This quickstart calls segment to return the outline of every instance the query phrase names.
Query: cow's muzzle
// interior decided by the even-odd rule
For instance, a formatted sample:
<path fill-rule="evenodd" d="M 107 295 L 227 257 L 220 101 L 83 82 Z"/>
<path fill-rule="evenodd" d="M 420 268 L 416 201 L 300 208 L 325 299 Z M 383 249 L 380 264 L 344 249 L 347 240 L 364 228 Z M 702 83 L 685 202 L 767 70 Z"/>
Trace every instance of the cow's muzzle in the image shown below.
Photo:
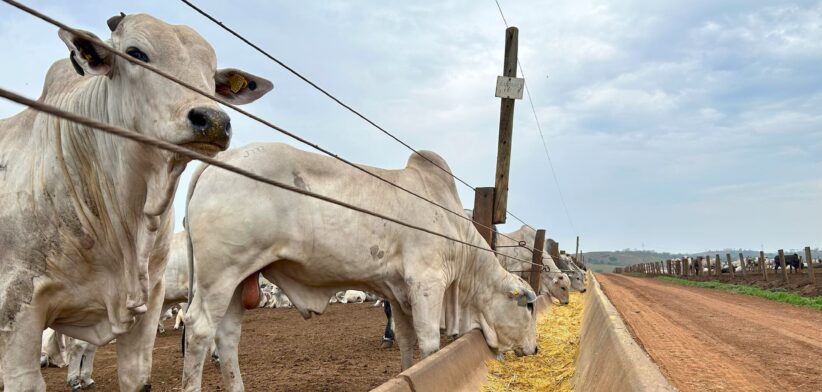
<path fill-rule="evenodd" d="M 230 140 L 232 131 L 229 116 L 221 110 L 207 107 L 195 107 L 189 111 L 187 118 L 190 127 L 194 134 L 194 138 L 186 144 L 211 145 L 220 150 L 224 150 L 228 147 Z"/>

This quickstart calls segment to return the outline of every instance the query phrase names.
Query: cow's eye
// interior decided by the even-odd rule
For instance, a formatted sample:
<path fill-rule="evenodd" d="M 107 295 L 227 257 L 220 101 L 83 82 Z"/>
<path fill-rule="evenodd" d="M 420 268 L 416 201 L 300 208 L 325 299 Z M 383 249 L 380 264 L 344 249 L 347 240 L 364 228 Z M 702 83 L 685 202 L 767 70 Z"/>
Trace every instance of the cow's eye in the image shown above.
<path fill-rule="evenodd" d="M 564 291 L 567 289 L 564 287 L 560 288 Z"/>
<path fill-rule="evenodd" d="M 139 49 L 134 47 L 130 47 L 132 48 L 127 49 L 126 53 L 130 56 L 143 62 L 148 63 L 149 59 L 148 55 Z"/>

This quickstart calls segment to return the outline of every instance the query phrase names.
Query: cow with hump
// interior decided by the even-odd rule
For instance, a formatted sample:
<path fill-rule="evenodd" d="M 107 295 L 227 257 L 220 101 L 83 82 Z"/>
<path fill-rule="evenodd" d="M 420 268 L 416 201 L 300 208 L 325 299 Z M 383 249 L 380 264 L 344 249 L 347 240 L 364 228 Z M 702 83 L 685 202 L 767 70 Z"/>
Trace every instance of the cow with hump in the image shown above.
<path fill-rule="evenodd" d="M 163 297 L 162 279 L 171 235 L 173 213 L 171 203 L 180 175 L 189 160 L 184 157 L 120 138 L 29 109 L 0 122 L 0 256 L 0 354 L 6 391 L 43 391 L 46 387 L 38 368 L 41 333 L 46 327 L 99 346 L 117 338 L 120 391 L 136 391 L 150 388 L 151 353 Z M 92 33 L 60 30 L 58 35 L 68 48 L 67 58 L 55 62 L 48 71 L 39 101 L 78 114 L 211 155 L 227 148 L 231 135 L 229 117 L 216 103 L 106 51 Z M 107 44 L 203 90 L 213 92 L 232 103 L 253 102 L 273 87 L 268 81 L 235 69 L 217 70 L 214 50 L 201 36 L 187 26 L 171 25 L 145 14 L 119 15 L 108 20 L 111 37 Z"/>
<path fill-rule="evenodd" d="M 536 267 L 530 262 L 533 252 L 527 248 L 533 248 L 536 240 L 536 230 L 524 224 L 520 229 L 513 232 L 497 236 L 498 256 L 503 267 L 525 278 L 529 277 L 532 269 Z M 538 294 L 545 294 L 557 299 L 563 305 L 569 304 L 569 290 L 571 282 L 567 274 L 562 273 L 548 254 L 543 254 L 543 266 L 540 277 L 540 289 Z M 526 247 L 517 246 L 520 242 L 524 242 Z"/>
<path fill-rule="evenodd" d="M 214 337 L 222 359 L 221 371 L 225 385 L 230 392 L 244 390 L 237 357 L 244 303 L 253 303 L 259 273 L 283 290 L 304 318 L 325 312 L 331 296 L 344 289 L 353 288 L 377 294 L 391 303 L 400 347 L 402 370 L 412 366 L 413 345 L 418 344 L 423 358 L 440 349 L 440 318 L 445 292 L 453 286 L 459 287 L 459 305 L 472 319 L 461 320 L 463 334 L 473 328 L 481 329 L 490 347 L 498 353 L 511 350 L 522 356 L 537 352 L 533 303 L 537 297 L 524 280 L 504 270 L 492 253 L 307 196 L 265 184 L 202 164 L 194 174 L 189 188 L 186 219 L 193 250 L 195 282 L 192 305 L 186 314 L 187 342 L 183 378 L 185 391 L 200 390 L 205 350 Z M 275 143 L 252 145 L 218 154 L 221 161 L 250 170 L 262 176 L 382 214 L 490 250 L 471 222 L 419 199 L 335 159 Z M 462 209 L 452 175 L 431 164 L 447 169 L 447 162 L 432 152 L 413 153 L 404 169 L 390 170 L 364 166 L 359 167 L 461 214 Z"/>

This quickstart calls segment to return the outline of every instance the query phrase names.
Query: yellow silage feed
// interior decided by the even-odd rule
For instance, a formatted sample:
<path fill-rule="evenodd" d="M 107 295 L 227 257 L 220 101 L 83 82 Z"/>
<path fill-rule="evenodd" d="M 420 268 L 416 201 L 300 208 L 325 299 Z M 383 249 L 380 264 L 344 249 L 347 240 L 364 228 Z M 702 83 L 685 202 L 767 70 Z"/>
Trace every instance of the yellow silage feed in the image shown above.
<path fill-rule="evenodd" d="M 550 309 L 537 323 L 537 337 L 539 348 L 538 354 L 524 357 L 517 357 L 512 353 L 507 353 L 503 361 L 493 359 L 486 362 L 488 369 L 488 377 L 482 391 L 489 392 L 530 391 L 574 391 L 571 382 L 576 370 L 575 366 L 579 348 L 579 338 L 585 294 L 572 293 L 569 304 L 564 306 L 553 304 Z"/>

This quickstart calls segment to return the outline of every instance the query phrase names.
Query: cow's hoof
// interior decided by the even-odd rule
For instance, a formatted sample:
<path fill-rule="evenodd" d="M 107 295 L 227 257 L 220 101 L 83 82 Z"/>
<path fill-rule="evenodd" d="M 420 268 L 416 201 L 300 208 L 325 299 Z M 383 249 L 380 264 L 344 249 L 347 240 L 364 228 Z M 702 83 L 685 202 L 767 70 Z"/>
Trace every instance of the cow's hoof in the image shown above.
<path fill-rule="evenodd" d="M 151 384 L 145 384 L 141 390 L 141 392 L 150 392 L 151 390 Z"/>
<path fill-rule="evenodd" d="M 81 384 L 79 380 L 75 379 L 68 382 L 67 383 L 69 387 L 72 392 L 80 391 L 82 388 Z"/>
<path fill-rule="evenodd" d="M 95 389 L 96 387 L 96 382 L 95 384 L 94 380 L 89 380 L 88 382 L 84 382 L 82 388 L 82 389 L 86 390 L 91 389 Z"/>
<path fill-rule="evenodd" d="M 394 340 L 392 339 L 382 338 L 381 348 L 386 349 L 393 347 Z"/>

